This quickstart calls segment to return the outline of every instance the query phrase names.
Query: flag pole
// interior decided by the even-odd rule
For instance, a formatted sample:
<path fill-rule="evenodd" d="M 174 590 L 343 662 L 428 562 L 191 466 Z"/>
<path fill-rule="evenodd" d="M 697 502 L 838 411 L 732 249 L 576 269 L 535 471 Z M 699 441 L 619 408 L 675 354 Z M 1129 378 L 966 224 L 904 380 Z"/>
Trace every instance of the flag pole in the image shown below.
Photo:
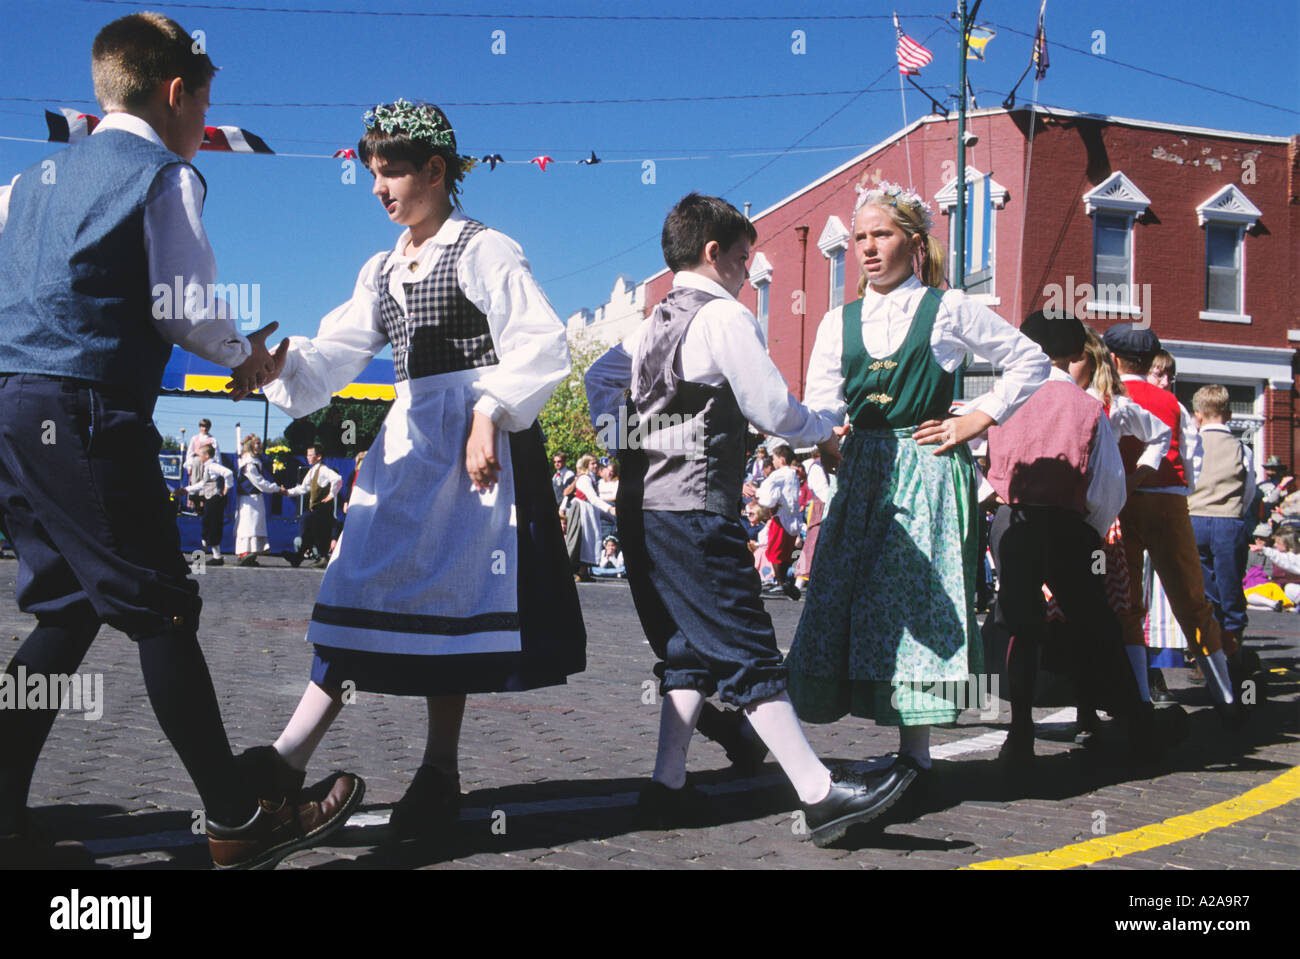
<path fill-rule="evenodd" d="M 965 161 L 966 89 L 966 59 L 969 30 L 965 0 L 958 0 L 958 12 L 960 36 L 959 57 L 957 156 L 956 190 L 957 200 L 954 243 L 953 288 L 965 289 L 965 243 L 966 221 Z"/>
<path fill-rule="evenodd" d="M 900 66 L 898 76 L 900 91 L 900 100 L 902 108 L 903 125 L 905 131 L 908 124 L 905 99 L 904 74 Z M 910 140 L 905 133 L 904 138 L 907 162 L 908 178 L 908 189 L 916 189 L 913 177 L 910 152 Z M 896 11 L 893 11 L 893 18 L 897 36 L 901 36 L 901 30 Z"/>

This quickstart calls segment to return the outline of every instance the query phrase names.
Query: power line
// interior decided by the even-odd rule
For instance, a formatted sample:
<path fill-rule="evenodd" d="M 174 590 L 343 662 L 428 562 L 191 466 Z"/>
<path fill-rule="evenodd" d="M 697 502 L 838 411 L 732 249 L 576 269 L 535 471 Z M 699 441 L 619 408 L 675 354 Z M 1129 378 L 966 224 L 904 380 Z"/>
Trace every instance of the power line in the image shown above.
<path fill-rule="evenodd" d="M 1276 105 L 1195 82 L 1132 64 L 1115 57 L 1107 55 L 1098 57 L 1089 50 L 1072 46 L 1054 40 L 1049 43 L 1056 47 L 1132 70 L 1182 85 L 1283 112 L 1300 115 L 1300 110 Z M 1009 32 L 1033 39 L 1036 35 L 1005 25 L 991 22 L 990 25 Z"/>
<path fill-rule="evenodd" d="M 862 90 L 805 91 L 726 95 L 641 97 L 635 98 L 579 98 L 536 100 L 490 101 L 438 101 L 439 106 L 448 108 L 479 107 L 487 108 L 529 106 L 610 105 L 659 103 L 748 101 L 753 100 L 858 95 L 888 91 L 866 89 Z M 249 108 L 343 108 L 354 109 L 375 107 L 375 102 L 280 102 L 220 101 L 213 106 L 218 110 L 232 107 Z M 80 98 L 0 97 L 0 102 L 18 102 L 92 104 L 97 103 L 94 99 Z"/>
<path fill-rule="evenodd" d="M 892 14 L 826 15 L 810 15 L 798 14 L 765 16 L 753 15 L 714 16 L 658 15 L 617 15 L 447 12 L 388 10 L 348 10 L 313 8 L 259 6 L 210 3 L 164 3 L 152 5 L 182 9 L 218 10 L 231 12 L 384 17 L 415 17 L 435 19 L 621 22 L 815 22 L 891 20 Z M 139 7 L 137 0 L 80 0 L 86 3 Z M 900 15 L 900 19 L 945 19 L 933 14 Z"/>

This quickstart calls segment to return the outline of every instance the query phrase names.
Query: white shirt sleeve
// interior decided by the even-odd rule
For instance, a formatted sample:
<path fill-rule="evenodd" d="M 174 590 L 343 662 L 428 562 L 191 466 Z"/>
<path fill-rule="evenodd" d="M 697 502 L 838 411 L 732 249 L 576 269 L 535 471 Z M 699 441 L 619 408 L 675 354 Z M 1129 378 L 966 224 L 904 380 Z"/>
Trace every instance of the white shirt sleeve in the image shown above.
<path fill-rule="evenodd" d="M 613 514 L 615 509 L 608 503 L 600 498 L 591 479 L 590 474 L 585 473 L 577 477 L 577 489 L 581 491 L 588 502 L 602 513 Z"/>
<path fill-rule="evenodd" d="M 15 176 L 8 185 L 0 186 L 0 233 L 2 233 L 7 222 L 9 209 L 9 198 L 13 188 L 20 176 Z"/>
<path fill-rule="evenodd" d="M 719 299 L 704 305 L 696 317 L 687 336 L 697 333 L 710 358 L 732 389 L 742 414 L 760 431 L 783 438 L 796 447 L 816 445 L 829 438 L 830 430 L 817 415 L 795 399 L 767 351 L 757 322 L 747 309 L 734 300 Z M 683 375 L 690 378 L 683 359 Z"/>
<path fill-rule="evenodd" d="M 1086 520 L 1103 539 L 1126 502 L 1127 496 L 1127 481 L 1122 458 L 1108 418 L 1102 415 L 1099 419 L 1089 458 L 1089 485 L 1086 496 Z"/>
<path fill-rule="evenodd" d="M 275 483 L 266 479 L 262 474 L 260 466 L 257 461 L 250 461 L 242 467 L 242 474 L 254 488 L 264 493 L 274 493 L 279 491 L 279 486 Z"/>
<path fill-rule="evenodd" d="M 760 506 L 770 509 L 775 509 L 781 500 L 780 491 L 777 484 L 777 473 L 775 470 L 764 479 L 757 490 L 756 499 Z"/>
<path fill-rule="evenodd" d="M 533 275 L 518 243 L 497 231 L 486 228 L 467 244 L 458 264 L 458 278 L 464 294 L 486 315 L 500 364 L 484 370 L 476 385 L 483 392 L 474 409 L 488 416 L 501 428 L 513 433 L 530 427 L 556 387 L 570 372 L 570 355 L 564 326 Z"/>
<path fill-rule="evenodd" d="M 1262 552 L 1273 564 L 1287 572 L 1300 575 L 1300 554 L 1282 552 L 1270 547 L 1264 547 Z"/>
<path fill-rule="evenodd" d="M 316 477 L 312 474 L 316 467 L 310 467 L 308 471 L 304 476 L 302 482 L 295 486 L 286 490 L 287 496 L 299 496 L 309 492 Z"/>
<path fill-rule="evenodd" d="M 249 357 L 252 349 L 247 339 L 237 328 L 238 310 L 213 295 L 216 279 L 216 261 L 201 220 L 205 188 L 193 168 L 178 163 L 163 170 L 153 184 L 146 200 L 143 225 L 155 324 L 164 339 L 221 366 L 233 369 Z M 203 295 L 193 300 L 184 292 L 196 286 Z"/>
<path fill-rule="evenodd" d="M 298 336 L 291 337 L 286 365 L 280 377 L 263 389 L 267 399 L 296 420 L 327 405 L 333 393 L 352 382 L 388 341 L 380 321 L 380 273 L 389 253 L 383 252 L 372 257 L 360 271 L 351 299 L 333 310 L 322 319 L 317 336 L 313 338 Z"/>
<path fill-rule="evenodd" d="M 824 423 L 830 427 L 838 427 L 844 424 L 847 412 L 842 371 L 842 309 L 836 308 L 824 316 L 818 328 L 810 357 L 804 392 L 804 404 L 819 415 Z"/>
<path fill-rule="evenodd" d="M 341 489 L 342 481 L 341 475 L 327 466 L 322 465 L 318 477 L 318 484 L 322 486 L 328 485 L 330 490 L 329 495 L 332 497 L 337 497 Z"/>
<path fill-rule="evenodd" d="M 981 411 L 993 418 L 996 423 L 1004 423 L 1048 378 L 1051 367 L 1049 360 L 1035 343 L 988 308 L 976 302 L 960 291 L 949 290 L 944 295 L 944 306 L 950 310 L 950 321 L 942 324 L 944 345 L 956 341 L 1003 371 L 990 392 L 965 404 L 962 413 Z"/>
<path fill-rule="evenodd" d="M 610 422 L 610 416 L 616 423 L 619 409 L 623 404 L 626 391 L 631 388 L 632 366 L 632 356 L 621 342 L 610 349 L 592 363 L 584 377 L 584 381 L 592 424 L 603 441 L 607 432 L 601 428 Z"/>
<path fill-rule="evenodd" d="M 1157 469 L 1171 448 L 1172 432 L 1168 426 L 1144 408 L 1124 396 L 1117 395 L 1112 398 L 1109 415 L 1112 431 L 1116 437 L 1131 436 L 1144 443 L 1144 448 L 1137 461 L 1137 466 L 1148 466 L 1153 470 Z"/>
<path fill-rule="evenodd" d="M 824 469 L 818 461 L 812 461 L 806 468 L 807 482 L 811 491 L 823 504 L 828 501 L 830 494 L 829 482 Z"/>
<path fill-rule="evenodd" d="M 1245 488 L 1243 498 L 1243 519 L 1251 519 L 1251 508 L 1254 504 L 1257 483 L 1255 475 L 1253 453 L 1251 447 L 1245 442 L 1241 443 L 1243 454 L 1243 463 L 1245 470 Z"/>

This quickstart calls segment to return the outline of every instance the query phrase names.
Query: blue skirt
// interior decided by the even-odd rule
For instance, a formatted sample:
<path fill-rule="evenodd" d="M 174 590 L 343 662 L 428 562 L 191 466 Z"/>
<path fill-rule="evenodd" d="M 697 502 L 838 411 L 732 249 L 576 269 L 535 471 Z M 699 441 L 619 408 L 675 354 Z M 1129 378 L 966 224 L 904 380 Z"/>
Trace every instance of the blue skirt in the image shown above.
<path fill-rule="evenodd" d="M 508 434 L 517 524 L 517 623 L 501 623 L 505 630 L 517 626 L 520 638 L 518 650 L 457 655 L 415 655 L 338 648 L 316 644 L 311 680 L 322 687 L 337 689 L 350 681 L 357 690 L 403 695 L 426 696 L 524 690 L 567 683 L 567 676 L 585 669 L 585 630 L 557 512 L 541 428 L 535 423 L 529 430 Z M 446 550 L 457 550 L 456 525 L 452 517 L 430 517 L 430 521 L 444 525 Z"/>

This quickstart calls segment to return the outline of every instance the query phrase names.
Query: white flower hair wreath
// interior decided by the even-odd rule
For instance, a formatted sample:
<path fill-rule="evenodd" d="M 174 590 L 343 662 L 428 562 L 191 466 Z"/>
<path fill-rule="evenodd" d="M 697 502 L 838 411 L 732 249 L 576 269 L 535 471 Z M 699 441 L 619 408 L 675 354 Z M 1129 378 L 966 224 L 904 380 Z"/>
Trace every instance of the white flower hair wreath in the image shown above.
<path fill-rule="evenodd" d="M 933 227 L 932 210 L 919 194 L 887 181 L 882 181 L 878 184 L 869 188 L 857 187 L 858 196 L 854 210 L 854 217 L 863 206 L 870 204 L 896 207 L 905 206 L 912 208 L 919 214 L 925 233 L 930 233 Z"/>

